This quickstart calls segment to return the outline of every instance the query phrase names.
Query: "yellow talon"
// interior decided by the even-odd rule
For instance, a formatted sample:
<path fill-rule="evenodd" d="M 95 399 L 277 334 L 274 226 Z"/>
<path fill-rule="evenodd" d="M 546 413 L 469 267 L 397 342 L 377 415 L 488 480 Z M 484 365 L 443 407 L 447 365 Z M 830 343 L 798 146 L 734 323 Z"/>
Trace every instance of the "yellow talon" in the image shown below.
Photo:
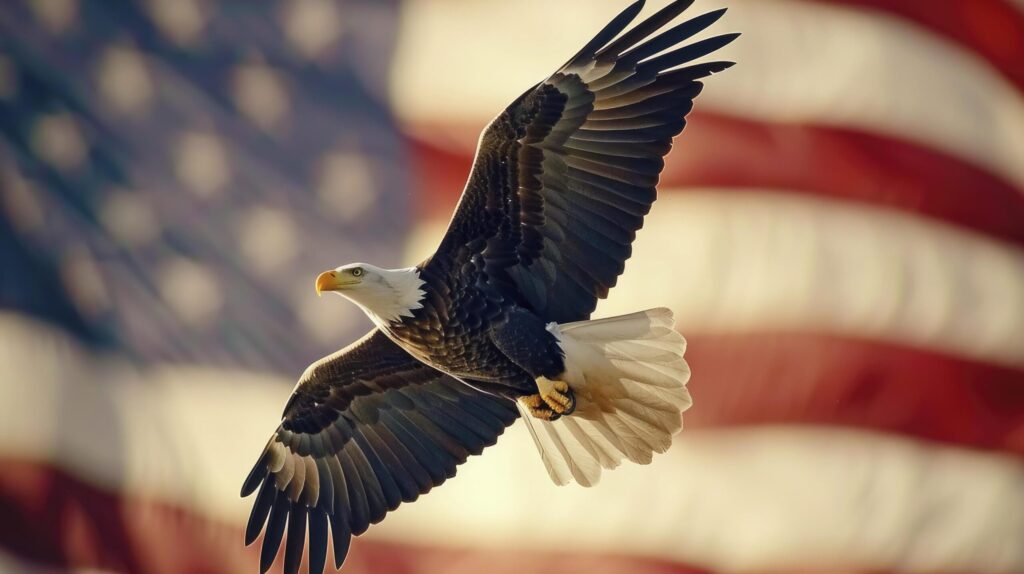
<path fill-rule="evenodd" d="M 533 417 L 543 420 L 551 421 L 556 420 L 560 415 L 548 406 L 539 393 L 518 398 L 518 400 L 527 410 Z"/>
<path fill-rule="evenodd" d="M 544 402 L 551 410 L 560 415 L 565 415 L 569 414 L 574 410 L 575 404 L 575 398 L 572 391 L 566 382 L 562 381 L 551 380 L 544 377 L 541 377 L 536 380 L 541 398 Z"/>
<path fill-rule="evenodd" d="M 518 398 L 518 401 L 524 406 L 529 409 L 540 408 L 543 406 L 543 402 L 539 394 L 532 395 L 524 396 Z"/>
<path fill-rule="evenodd" d="M 567 383 L 548 379 L 540 376 L 536 381 L 539 393 L 518 398 L 519 403 L 534 417 L 542 420 L 553 421 L 564 415 L 571 414 L 575 408 L 575 395 Z"/>

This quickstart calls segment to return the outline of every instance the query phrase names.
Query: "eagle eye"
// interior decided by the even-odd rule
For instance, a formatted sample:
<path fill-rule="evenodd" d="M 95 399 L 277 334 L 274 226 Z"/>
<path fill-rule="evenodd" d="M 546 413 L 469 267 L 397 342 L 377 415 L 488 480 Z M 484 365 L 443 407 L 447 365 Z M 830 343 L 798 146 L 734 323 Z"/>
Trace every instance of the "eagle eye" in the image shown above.
<path fill-rule="evenodd" d="M 352 269 L 351 273 L 353 277 L 360 277 L 364 274 L 364 270 L 361 268 L 357 267 L 357 268 Z"/>

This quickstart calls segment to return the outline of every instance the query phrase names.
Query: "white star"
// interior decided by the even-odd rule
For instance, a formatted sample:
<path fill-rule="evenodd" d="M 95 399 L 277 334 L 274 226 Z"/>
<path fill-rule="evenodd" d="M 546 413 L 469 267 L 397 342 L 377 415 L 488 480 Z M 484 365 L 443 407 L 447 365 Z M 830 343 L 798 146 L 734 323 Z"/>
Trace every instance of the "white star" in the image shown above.
<path fill-rule="evenodd" d="M 316 58 L 339 38 L 342 32 L 341 17 L 336 3 L 331 0 L 291 0 L 285 8 L 283 13 L 286 39 L 303 56 L 310 59 Z"/>
<path fill-rule="evenodd" d="M 197 262 L 182 258 L 175 258 L 164 264 L 157 274 L 158 280 L 158 288 L 162 297 L 184 324 L 197 328 L 207 326 L 213 323 L 223 303 L 223 297 L 220 286 L 213 272 Z"/>
<path fill-rule="evenodd" d="M 61 279 L 69 296 L 77 309 L 86 317 L 95 317 L 110 307 L 110 300 L 104 280 L 90 252 L 83 247 L 77 246 L 65 253 L 61 260 L 59 268 Z"/>
<path fill-rule="evenodd" d="M 254 269 L 260 273 L 267 275 L 274 273 L 294 257 L 298 250 L 299 233 L 293 220 L 287 211 L 266 206 L 250 208 L 239 224 L 239 243 L 242 252 Z"/>
<path fill-rule="evenodd" d="M 375 188 L 372 168 L 369 158 L 359 153 L 347 150 L 338 150 L 327 155 L 321 160 L 317 190 L 319 201 L 327 210 L 345 222 L 353 222 L 361 216 L 373 205 Z"/>
<path fill-rule="evenodd" d="M 5 161 L 0 170 L 0 188 L 4 189 L 0 196 L 10 224 L 23 233 L 29 233 L 38 231 L 42 228 L 45 218 L 44 208 L 41 204 L 38 192 L 31 183 L 24 179 L 18 171 L 16 167 Z"/>
<path fill-rule="evenodd" d="M 152 80 L 144 56 L 131 46 L 122 45 L 109 47 L 101 58 L 98 70 L 98 89 L 117 111 L 128 114 L 137 114 L 143 111 L 151 101 L 154 92 Z"/>
<path fill-rule="evenodd" d="M 231 168 L 226 150 L 220 139 L 212 133 L 204 132 L 188 132 L 182 136 L 178 142 L 175 165 L 177 177 L 190 191 L 203 198 L 211 198 L 227 184 L 231 176 Z"/>
<path fill-rule="evenodd" d="M 36 17 L 49 32 L 58 34 L 68 30 L 74 21 L 78 11 L 77 0 L 31 0 L 30 7 Z"/>
<path fill-rule="evenodd" d="M 148 0 L 148 6 L 150 15 L 161 32 L 173 42 L 183 47 L 192 47 L 199 41 L 201 33 L 206 23 L 206 15 L 198 0 Z"/>
<path fill-rule="evenodd" d="M 40 117 L 33 127 L 30 137 L 30 143 L 33 150 L 37 155 L 58 169 L 66 171 L 78 167 L 83 161 L 87 152 L 87 146 L 77 123 L 71 115 L 65 112 L 60 112 Z"/>
<path fill-rule="evenodd" d="M 261 62 L 255 62 L 236 67 L 232 77 L 232 88 L 234 100 L 244 114 L 253 122 L 263 129 L 269 131 L 279 125 L 289 107 L 289 94 L 280 75 L 273 69 Z"/>
<path fill-rule="evenodd" d="M 99 212 L 99 218 L 102 224 L 118 242 L 127 247 L 136 247 L 149 243 L 159 235 L 160 231 L 159 221 L 150 207 L 139 193 L 123 190 L 111 192 L 107 195 L 106 200 Z"/>

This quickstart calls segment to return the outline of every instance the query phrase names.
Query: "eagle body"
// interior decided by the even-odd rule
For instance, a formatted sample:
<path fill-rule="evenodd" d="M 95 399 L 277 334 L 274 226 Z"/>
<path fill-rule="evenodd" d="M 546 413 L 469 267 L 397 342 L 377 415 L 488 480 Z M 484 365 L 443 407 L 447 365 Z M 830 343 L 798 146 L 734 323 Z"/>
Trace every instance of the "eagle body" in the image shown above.
<path fill-rule="evenodd" d="M 435 253 L 415 267 L 390 270 L 359 262 L 323 272 L 316 280 L 317 291 L 337 292 L 364 310 L 376 327 L 361 339 L 309 366 L 287 402 L 280 422 L 242 486 L 243 497 L 257 492 L 244 539 L 249 545 L 263 534 L 260 571 L 267 571 L 284 545 L 284 572 L 297 572 L 308 540 L 310 572 L 323 572 L 330 539 L 337 569 L 341 567 L 352 540 L 404 502 L 412 502 L 456 473 L 458 466 L 496 441 L 506 428 L 521 419 L 529 431 L 555 484 L 595 485 L 604 469 L 614 469 L 623 459 L 644 465 L 669 448 L 690 403 L 684 338 L 675 330 L 671 311 L 661 308 L 594 320 L 590 315 L 623 273 L 636 234 L 654 203 L 664 160 L 706 78 L 733 65 L 727 61 L 694 62 L 733 41 L 739 34 L 726 34 L 686 43 L 720 19 L 724 9 L 672 24 L 693 0 L 676 0 L 632 27 L 645 2 L 640 0 L 625 9 L 554 73 L 519 96 L 485 128 L 464 190 L 445 235 Z"/>
<path fill-rule="evenodd" d="M 536 392 L 535 379 L 542 376 L 553 378 L 564 371 L 563 354 L 555 337 L 546 330 L 542 319 L 504 295 L 471 266 L 462 266 L 463 272 L 452 274 L 435 262 L 417 270 L 424 283 L 421 289 L 425 292 L 420 307 L 398 321 L 381 325 L 381 329 L 405 350 L 423 362 L 480 389 L 513 399 Z"/>

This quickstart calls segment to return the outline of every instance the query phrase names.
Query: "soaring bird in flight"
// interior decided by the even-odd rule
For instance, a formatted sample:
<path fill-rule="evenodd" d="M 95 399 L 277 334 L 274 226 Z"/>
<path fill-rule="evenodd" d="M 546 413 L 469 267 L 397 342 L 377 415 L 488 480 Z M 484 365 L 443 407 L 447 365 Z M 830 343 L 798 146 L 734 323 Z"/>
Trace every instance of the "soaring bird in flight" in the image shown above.
<path fill-rule="evenodd" d="M 643 465 L 668 448 L 682 425 L 681 413 L 690 406 L 685 346 L 668 309 L 655 309 L 612 318 L 589 320 L 599 298 L 604 298 L 624 269 L 635 234 L 652 205 L 665 157 L 703 85 L 700 79 L 730 67 L 731 62 L 690 63 L 733 41 L 735 33 L 678 46 L 718 20 L 725 10 L 711 12 L 665 29 L 693 0 L 677 0 L 623 34 L 644 6 L 641 0 L 624 10 L 552 76 L 527 90 L 493 120 L 483 132 L 467 185 L 437 252 L 414 268 L 386 269 L 360 262 L 324 272 L 316 280 L 316 290 L 336 292 L 357 304 L 376 325 L 364 338 L 308 367 L 284 408 L 283 418 L 242 487 L 243 497 L 258 491 L 245 534 L 250 545 L 264 529 L 260 570 L 271 567 L 286 531 L 285 572 L 298 572 L 308 531 L 310 572 L 323 572 L 331 536 L 336 568 L 342 565 L 352 539 L 404 502 L 411 502 L 455 474 L 457 465 L 495 442 L 504 429 L 522 416 L 555 483 L 596 484 L 603 468 L 615 468 L 623 458 Z"/>

